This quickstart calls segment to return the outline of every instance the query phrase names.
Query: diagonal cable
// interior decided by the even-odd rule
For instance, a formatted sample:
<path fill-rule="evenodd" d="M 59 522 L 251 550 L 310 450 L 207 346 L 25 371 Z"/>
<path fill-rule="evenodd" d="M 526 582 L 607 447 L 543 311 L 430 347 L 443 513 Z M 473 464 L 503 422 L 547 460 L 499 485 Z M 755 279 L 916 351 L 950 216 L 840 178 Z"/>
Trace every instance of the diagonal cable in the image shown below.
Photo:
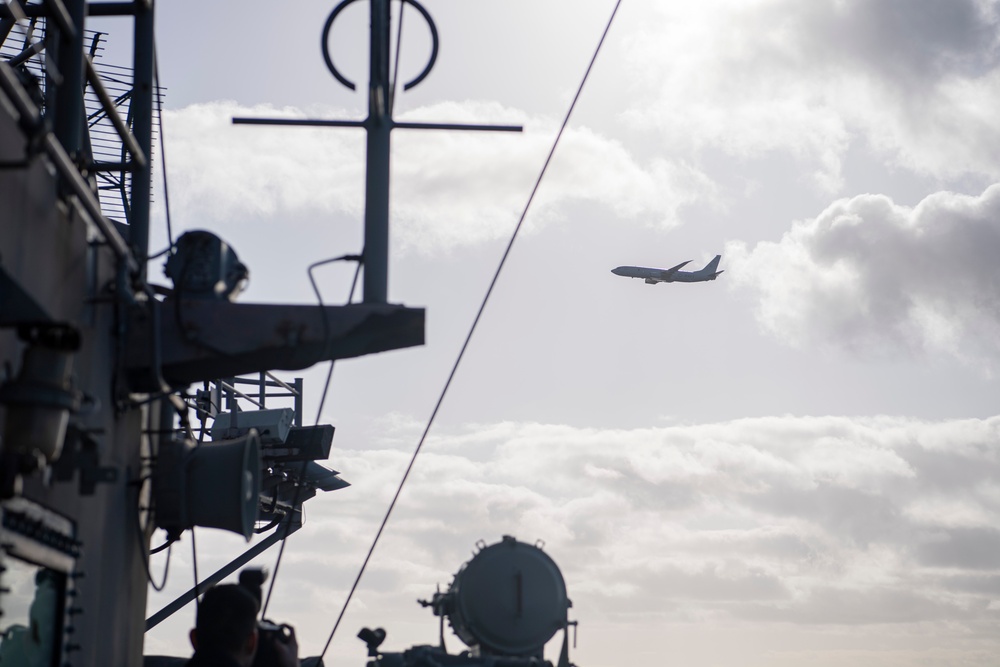
<path fill-rule="evenodd" d="M 616 0 L 615 6 L 555 139 L 504 252 L 477 313 L 424 430 L 366 556 L 328 638 L 320 657 L 324 657 L 332 642 L 334 636 L 388 521 L 430 430 L 483 313 L 529 210 L 585 85 L 622 1 Z"/>
<path fill-rule="evenodd" d="M 401 43 L 401 38 L 403 26 L 403 18 L 406 2 L 401 0 L 397 25 L 396 44 L 393 70 L 389 96 L 389 105 L 390 117 L 395 108 L 395 102 L 399 70 L 399 66 Z"/>
<path fill-rule="evenodd" d="M 296 510 L 299 505 L 300 494 L 304 483 L 308 461 L 303 461 L 299 469 L 299 482 L 296 486 L 291 505 L 291 509 L 284 522 L 284 533 L 281 539 L 281 544 L 265 599 L 261 611 L 261 618 L 265 617 L 278 574 Z M 319 305 L 323 309 L 324 339 L 328 344 L 330 338 L 328 318 L 320 291 L 313 274 L 313 270 L 319 266 L 337 261 L 356 261 L 357 265 L 352 282 L 347 304 L 352 302 L 358 280 L 363 255 L 345 255 L 313 263 L 308 268 L 308 275 Z M 336 359 L 331 359 L 315 421 L 315 425 L 319 425 L 323 409 L 331 382 Z"/>

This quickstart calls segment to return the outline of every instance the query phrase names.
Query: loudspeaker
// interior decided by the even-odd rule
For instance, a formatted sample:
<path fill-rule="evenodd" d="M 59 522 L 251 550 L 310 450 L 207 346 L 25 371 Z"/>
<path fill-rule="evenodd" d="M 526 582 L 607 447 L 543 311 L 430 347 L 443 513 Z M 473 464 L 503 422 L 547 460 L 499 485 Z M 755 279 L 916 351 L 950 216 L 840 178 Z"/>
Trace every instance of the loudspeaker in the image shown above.
<path fill-rule="evenodd" d="M 258 515 L 261 461 L 260 456 L 260 438 L 254 429 L 242 437 L 234 440 L 209 442 L 197 445 L 190 441 L 161 441 L 153 479 L 156 525 L 166 530 L 173 537 L 179 536 L 182 531 L 195 526 L 218 528 L 241 534 L 249 541 Z"/>

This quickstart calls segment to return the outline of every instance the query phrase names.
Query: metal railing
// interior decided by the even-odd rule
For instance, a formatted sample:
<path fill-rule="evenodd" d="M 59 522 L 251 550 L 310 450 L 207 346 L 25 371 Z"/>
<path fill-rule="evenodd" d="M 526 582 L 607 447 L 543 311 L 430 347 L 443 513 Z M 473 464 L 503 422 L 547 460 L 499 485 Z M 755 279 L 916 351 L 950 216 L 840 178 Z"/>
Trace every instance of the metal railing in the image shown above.
<path fill-rule="evenodd" d="M 145 292 L 145 265 L 148 254 L 149 200 L 151 181 L 151 155 L 157 105 L 151 103 L 162 91 L 154 90 L 151 5 L 147 2 L 88 4 L 82 0 L 47 0 L 43 3 L 0 2 L 0 89 L 12 108 L 31 151 L 21 161 L 3 166 L 26 167 L 37 154 L 45 153 L 59 174 L 64 192 L 120 260 L 122 268 L 132 276 L 132 285 L 122 281 L 121 287 Z M 135 18 L 133 67 L 116 68 L 98 63 L 103 33 L 85 30 L 85 15 L 126 15 Z M 130 225 L 125 236 L 115 223 Z"/>
<path fill-rule="evenodd" d="M 219 381 L 227 410 L 240 409 L 237 399 L 243 399 L 260 409 L 268 409 L 268 399 L 270 399 L 270 407 L 277 407 L 275 402 L 284 399 L 291 399 L 295 415 L 294 426 L 303 426 L 303 407 L 302 403 L 303 387 L 303 378 L 294 378 L 290 384 L 281 380 L 269 372 L 261 372 L 255 377 L 249 376 L 230 378 Z M 236 386 L 246 387 L 251 386 L 256 388 L 255 392 L 242 392 Z M 287 405 L 287 400 L 280 401 Z"/>

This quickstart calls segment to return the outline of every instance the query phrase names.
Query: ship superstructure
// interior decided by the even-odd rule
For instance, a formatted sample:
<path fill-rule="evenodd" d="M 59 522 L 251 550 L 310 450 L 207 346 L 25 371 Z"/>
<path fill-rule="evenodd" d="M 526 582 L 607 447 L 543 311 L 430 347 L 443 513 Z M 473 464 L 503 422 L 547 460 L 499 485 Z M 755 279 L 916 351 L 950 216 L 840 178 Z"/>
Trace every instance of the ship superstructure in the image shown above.
<path fill-rule="evenodd" d="M 339 306 L 238 303 L 236 299 L 247 273 L 233 247 L 210 232 L 191 232 L 170 241 L 166 286 L 150 267 L 150 199 L 158 112 L 152 1 L 93 3 L 55 0 L 36 4 L 12 2 L 0 6 L 0 350 L 5 370 L 0 378 L 2 502 L 0 660 L 58 665 L 136 665 L 141 663 L 151 533 L 160 526 L 172 540 L 194 525 L 208 525 L 241 533 L 270 532 L 274 543 L 297 529 L 301 504 L 317 492 L 346 485 L 334 472 L 313 462 L 329 455 L 333 426 L 302 424 L 300 380 L 279 378 L 273 371 L 303 369 L 318 362 L 423 344 L 424 310 L 388 304 L 384 290 L 362 302 Z M 100 63 L 106 36 L 88 29 L 88 18 L 120 15 L 131 18 L 134 57 L 125 69 Z M 355 261 L 387 270 L 385 259 L 368 247 L 353 254 Z M 366 284 L 385 280 L 366 270 Z"/>
<path fill-rule="evenodd" d="M 0 3 L 0 362 L 0 664 L 65 665 L 141 665 L 144 632 L 302 525 L 302 506 L 310 497 L 349 485 L 336 471 L 317 463 L 330 456 L 334 425 L 304 422 L 302 379 L 287 373 L 334 360 L 420 345 L 424 338 L 424 310 L 390 303 L 388 294 L 389 154 L 392 130 L 520 131 L 520 127 L 396 122 L 392 116 L 396 82 L 390 75 L 390 0 L 371 0 L 368 117 L 359 120 L 234 118 L 237 123 L 341 128 L 367 132 L 365 246 L 326 261 L 356 262 L 363 281 L 363 301 L 336 305 L 303 305 L 239 302 L 239 295 L 252 269 L 240 261 L 235 242 L 203 229 L 173 237 L 167 212 L 169 246 L 163 257 L 150 255 L 150 202 L 157 155 L 155 150 L 163 92 L 157 79 L 153 0 L 93 3 L 77 0 Z M 151 553 L 165 549 L 196 525 L 265 537 L 160 611 L 145 619 Z M 499 567 L 526 567 L 562 592 L 542 598 L 546 628 L 528 631 L 531 642 L 513 647 L 484 643 L 485 652 L 541 665 L 541 645 L 559 628 L 566 630 L 568 601 L 560 573 L 539 549 L 504 540 L 510 557 Z M 129 17 L 133 52 L 129 66 L 101 62 L 110 35 L 88 28 L 89 18 Z M 457 591 L 452 597 L 435 599 L 434 610 L 477 642 L 479 626 L 444 603 L 469 604 Z M 435 63 L 438 36 L 429 12 L 414 0 L 405 0 L 429 25 L 434 49 L 423 71 L 403 88 L 419 85 Z M 355 0 L 347 0 L 334 8 L 323 30 L 324 45 L 340 12 Z M 341 84 L 354 88 L 323 49 L 327 67 Z M 537 596 L 518 587 L 519 613 Z M 167 542 L 149 549 L 156 529 L 164 529 Z M 165 280 L 150 267 L 165 265 Z"/>

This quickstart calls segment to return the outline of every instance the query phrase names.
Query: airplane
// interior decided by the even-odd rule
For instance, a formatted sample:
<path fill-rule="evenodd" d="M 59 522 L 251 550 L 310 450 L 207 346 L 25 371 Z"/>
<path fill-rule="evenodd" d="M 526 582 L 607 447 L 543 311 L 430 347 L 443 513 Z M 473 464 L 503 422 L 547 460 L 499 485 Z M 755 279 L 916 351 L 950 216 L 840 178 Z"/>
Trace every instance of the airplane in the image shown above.
<path fill-rule="evenodd" d="M 648 284 L 654 284 L 664 282 L 697 282 L 714 280 L 724 271 L 716 271 L 722 255 L 716 255 L 705 267 L 697 271 L 681 271 L 680 269 L 693 260 L 689 260 L 668 269 L 661 269 L 631 266 L 619 266 L 611 271 L 616 275 L 633 278 L 641 278 Z"/>

